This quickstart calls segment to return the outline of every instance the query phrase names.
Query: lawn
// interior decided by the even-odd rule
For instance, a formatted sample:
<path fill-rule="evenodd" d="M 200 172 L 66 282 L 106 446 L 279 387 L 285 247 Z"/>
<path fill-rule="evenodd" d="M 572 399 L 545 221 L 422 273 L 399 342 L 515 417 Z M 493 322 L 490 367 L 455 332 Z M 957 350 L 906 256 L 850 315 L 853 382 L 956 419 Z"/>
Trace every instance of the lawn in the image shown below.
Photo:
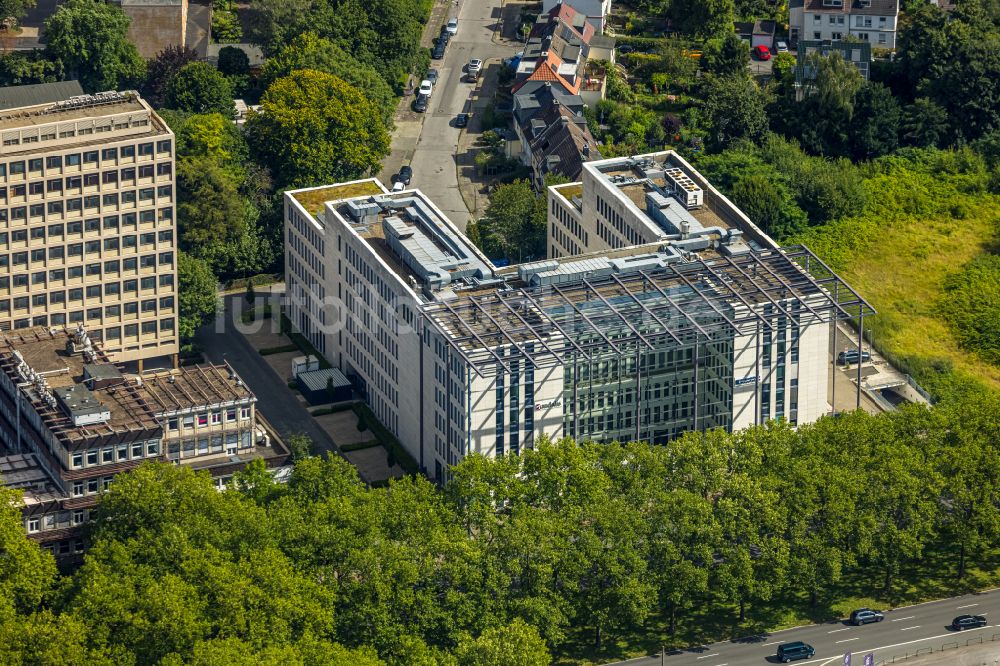
<path fill-rule="evenodd" d="M 297 192 L 293 194 L 296 200 L 309 212 L 314 215 L 318 215 L 323 209 L 325 202 L 367 195 L 375 195 L 385 193 L 373 180 L 364 180 L 354 183 L 313 189 Z"/>
<path fill-rule="evenodd" d="M 880 315 L 865 322 L 877 347 L 920 381 L 932 385 L 952 370 L 957 378 L 976 378 L 994 389 L 1000 389 L 1000 368 L 959 347 L 954 333 L 939 307 L 945 297 L 944 280 L 979 254 L 995 249 L 1000 221 L 1000 197 L 974 192 L 950 191 L 941 183 L 926 183 L 921 176 L 907 183 L 892 182 L 898 175 L 891 173 L 870 180 L 869 188 L 874 204 L 864 218 L 841 221 L 809 231 L 792 240 L 808 245 L 876 308 Z M 906 194 L 896 191 L 908 185 L 914 189 Z M 925 201 L 939 197 L 937 204 Z"/>

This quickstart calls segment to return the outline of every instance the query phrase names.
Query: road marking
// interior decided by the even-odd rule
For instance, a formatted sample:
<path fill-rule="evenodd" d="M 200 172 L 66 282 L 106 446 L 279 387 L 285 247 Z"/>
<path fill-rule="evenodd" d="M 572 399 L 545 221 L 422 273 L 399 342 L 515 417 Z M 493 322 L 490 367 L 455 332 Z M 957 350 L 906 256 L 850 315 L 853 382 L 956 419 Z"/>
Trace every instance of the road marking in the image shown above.
<path fill-rule="evenodd" d="M 827 633 L 830 634 L 845 631 L 849 629 L 849 627 L 845 627 L 845 628 L 838 629 L 830 631 Z"/>
<path fill-rule="evenodd" d="M 841 641 L 836 641 L 835 644 L 837 644 L 858 640 L 861 638 L 859 637 L 854 637 L 854 638 L 839 640 Z"/>
<path fill-rule="evenodd" d="M 896 622 L 911 619 L 912 619 L 916 616 L 908 616 L 906 617 L 893 619 L 892 622 Z"/>
<path fill-rule="evenodd" d="M 780 641 L 776 641 L 762 645 L 761 647 L 765 647 L 778 644 L 784 642 L 779 640 Z"/>
<path fill-rule="evenodd" d="M 910 627 L 899 629 L 902 631 L 912 630 L 913 629 L 920 628 L 920 625 L 916 625 Z"/>
<path fill-rule="evenodd" d="M 969 604 L 957 607 L 958 610 L 974 607 L 980 605 L 977 603 L 972 603 L 974 604 Z"/>
<path fill-rule="evenodd" d="M 712 653 L 714 654 L 705 655 L 697 657 L 698 660 L 711 657 L 718 656 L 719 656 L 719 653 Z"/>

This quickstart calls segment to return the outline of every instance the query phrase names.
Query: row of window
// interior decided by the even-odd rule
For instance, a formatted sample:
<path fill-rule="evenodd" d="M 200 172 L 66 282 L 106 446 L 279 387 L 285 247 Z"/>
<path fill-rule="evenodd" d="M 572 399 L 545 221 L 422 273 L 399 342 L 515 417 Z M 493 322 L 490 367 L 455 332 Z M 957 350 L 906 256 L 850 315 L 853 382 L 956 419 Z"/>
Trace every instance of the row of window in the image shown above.
<path fill-rule="evenodd" d="M 70 511 L 59 514 L 47 514 L 41 517 L 33 517 L 28 519 L 24 525 L 28 533 L 36 533 L 43 530 L 50 530 L 57 529 L 67 523 L 73 526 L 81 525 L 89 519 L 89 511 L 85 509 Z"/>
<path fill-rule="evenodd" d="M 75 452 L 71 455 L 71 469 L 79 469 L 132 460 L 157 457 L 160 453 L 160 441 L 156 440 L 130 442 L 114 446 L 110 446 L 99 449 L 89 449 L 85 451 Z"/>
<path fill-rule="evenodd" d="M 223 420 L 223 410 L 214 410 L 216 411 L 186 415 L 182 417 L 172 417 L 168 419 L 168 430 L 176 432 L 181 425 L 185 429 L 198 428 L 221 424 Z M 238 414 L 240 420 L 247 420 L 251 418 L 251 408 L 246 406 L 238 409 L 234 407 L 224 410 L 226 423 L 236 422 Z"/>
<path fill-rule="evenodd" d="M 0 178 L 11 176 L 29 174 L 44 174 L 46 170 L 62 169 L 64 165 L 68 167 L 109 164 L 116 164 L 119 158 L 127 159 L 134 158 L 137 154 L 142 157 L 149 157 L 154 155 L 154 142 L 148 142 L 139 144 L 85 151 L 81 153 L 71 153 L 64 156 L 54 155 L 45 158 L 39 157 L 26 160 L 17 160 L 6 163 L 0 163 Z M 171 140 L 162 140 L 155 143 L 155 151 L 159 154 L 167 156 L 171 155 Z M 21 142 L 16 139 L 8 138 L 3 141 L 5 146 L 16 145 Z"/>
<path fill-rule="evenodd" d="M 60 195 L 66 192 L 82 193 L 84 187 L 96 187 L 101 184 L 113 185 L 115 190 L 124 185 L 136 186 L 138 179 L 153 178 L 154 173 L 159 176 L 172 176 L 173 168 L 172 162 L 162 162 L 155 165 L 146 165 L 105 171 L 65 177 L 35 180 L 27 183 L 13 184 L 8 187 L 0 187 L 0 202 L 5 202 L 10 197 L 38 196 L 48 194 Z"/>
<path fill-rule="evenodd" d="M 172 460 L 194 457 L 225 452 L 229 455 L 235 454 L 238 448 L 252 448 L 254 444 L 252 432 L 246 431 L 240 433 L 232 432 L 228 434 L 186 439 L 169 443 L 167 451 L 168 458 Z"/>
<path fill-rule="evenodd" d="M 138 267 L 144 269 L 157 268 L 157 254 L 121 259 L 83 265 L 71 266 L 65 269 L 53 269 L 49 271 L 37 271 L 31 274 L 21 273 L 10 276 L 0 276 L 0 289 L 27 287 L 29 282 L 33 285 L 44 285 L 49 281 L 61 282 L 66 279 L 72 280 L 82 278 L 84 274 L 98 278 L 118 275 L 122 272 L 136 271 Z M 173 252 L 159 253 L 159 266 L 168 269 L 173 268 Z M 106 283 L 105 294 L 116 294 L 122 292 L 117 283 Z M 144 280 L 155 279 L 155 276 L 147 276 Z M 130 285 L 136 280 L 125 280 Z M 125 291 L 135 291 L 127 286 Z M 172 277 L 166 281 L 172 283 Z"/>
<path fill-rule="evenodd" d="M 144 250 L 154 249 L 145 246 L 156 244 L 156 233 L 108 238 L 103 241 L 96 240 L 73 244 L 34 249 L 29 252 L 23 251 L 10 254 L 0 254 L 0 269 L 11 265 L 29 267 L 29 255 L 31 265 L 45 265 L 49 262 L 58 262 L 67 258 L 84 257 L 84 249 L 89 259 L 100 259 L 102 252 L 117 253 L 123 250 L 137 251 L 137 240 L 141 241 Z M 123 269 L 127 271 L 155 267 L 157 263 L 157 254 L 150 254 L 137 257 L 127 257 L 120 261 L 116 259 L 103 262 L 103 273 L 117 274 Z M 102 262 L 86 264 L 87 275 L 101 276 L 102 271 Z M 171 247 L 173 235 L 172 229 L 160 233 L 161 246 Z M 172 252 L 160 252 L 159 257 L 159 265 L 172 266 Z M 70 274 L 70 278 L 82 277 L 82 271 Z M 38 271 L 37 275 L 44 276 L 46 271 Z M 73 266 L 69 269 L 82 268 L 81 266 Z M 53 269 L 53 273 L 61 269 Z"/>
<path fill-rule="evenodd" d="M 0 209 L 0 222 L 24 220 L 54 216 L 71 215 L 81 213 L 85 210 L 95 210 L 135 204 L 137 200 L 137 190 L 129 190 L 101 195 L 92 195 L 23 206 L 17 206 L 6 209 Z M 153 208 L 139 212 L 139 222 L 169 221 L 173 219 L 172 207 L 160 208 L 158 216 Z M 147 188 L 150 193 L 153 188 Z M 140 193 L 147 190 L 139 190 Z"/>
<path fill-rule="evenodd" d="M 102 229 L 107 232 L 118 233 L 120 229 L 127 231 L 137 229 L 137 214 L 129 213 L 121 216 L 111 215 L 103 217 L 103 228 L 101 218 L 92 218 L 82 221 L 35 226 L 29 229 L 18 229 L 8 232 L 4 231 L 0 232 L 0 249 L 8 247 L 10 243 L 25 243 L 29 240 L 46 242 L 61 241 L 65 235 L 77 235 L 82 237 L 86 233 L 101 233 Z M 141 245 L 151 244 L 155 239 L 155 232 L 140 234 L 139 239 Z M 169 229 L 159 232 L 159 240 L 168 242 L 172 241 L 172 233 Z M 125 247 L 135 246 L 135 242 L 126 237 L 121 241 Z M 100 248 L 95 245 L 87 244 L 88 252 Z"/>
<path fill-rule="evenodd" d="M 152 298 L 139 301 L 127 301 L 121 304 L 105 306 L 103 316 L 110 319 L 122 316 L 138 315 L 140 311 L 144 314 L 156 314 L 158 308 L 165 313 L 174 310 L 174 296 L 165 296 L 158 299 Z M 0 312 L 9 313 L 12 306 L 14 311 L 26 310 L 30 307 L 44 309 L 49 305 L 58 306 L 66 303 L 67 291 L 57 291 L 46 294 L 38 294 L 10 299 L 0 299 Z M 82 301 L 83 297 L 82 289 L 72 289 L 68 291 L 69 302 Z M 101 285 L 95 285 L 87 288 L 87 298 L 100 298 L 101 292 Z M 113 286 L 117 287 L 119 283 L 112 283 L 104 286 L 106 294 L 117 293 L 109 291 L 108 287 Z M 99 308 L 93 308 L 92 311 L 99 311 Z"/>
<path fill-rule="evenodd" d="M 64 313 L 56 313 L 49 315 L 39 315 L 29 318 L 21 318 L 13 320 L 13 330 L 20 330 L 32 327 L 64 326 L 68 323 L 101 323 L 102 308 L 86 309 L 86 320 L 84 311 L 80 310 Z M 114 326 L 103 329 L 103 339 L 108 344 L 121 340 L 123 332 L 126 338 L 137 338 L 141 327 L 142 335 L 150 335 L 155 334 L 158 326 L 162 337 L 172 335 L 175 327 L 174 318 L 169 317 L 159 320 L 159 326 L 156 320 L 142 322 L 141 324 L 128 324 L 123 327 Z M 0 321 L 0 330 L 7 330 L 8 322 Z M 96 330 L 93 337 L 102 337 Z"/>

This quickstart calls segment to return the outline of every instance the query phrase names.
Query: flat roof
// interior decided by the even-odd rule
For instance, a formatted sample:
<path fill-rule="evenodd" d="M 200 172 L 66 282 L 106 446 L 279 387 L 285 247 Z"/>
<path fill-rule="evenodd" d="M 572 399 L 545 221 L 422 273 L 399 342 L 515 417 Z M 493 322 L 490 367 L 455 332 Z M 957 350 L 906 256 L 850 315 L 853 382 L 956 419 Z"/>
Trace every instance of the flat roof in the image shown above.
<path fill-rule="evenodd" d="M 0 110 L 45 104 L 49 104 L 76 96 L 83 95 L 84 91 L 77 80 L 67 81 L 0 87 Z"/>
<path fill-rule="evenodd" d="M 341 184 L 295 190 L 288 193 L 311 215 L 317 217 L 323 212 L 326 203 L 355 197 L 381 194 L 387 191 L 378 180 L 373 178 Z"/>
<path fill-rule="evenodd" d="M 309 390 L 319 390 L 326 389 L 329 382 L 335 388 L 352 386 L 350 382 L 344 374 L 338 368 L 327 368 L 301 373 L 297 376 Z"/>
<path fill-rule="evenodd" d="M 141 375 L 141 383 L 139 391 L 157 412 L 179 412 L 199 409 L 210 406 L 253 402 L 256 399 L 254 395 L 228 364 L 216 365 L 203 365 L 187 366 L 177 369 Z"/>
<path fill-rule="evenodd" d="M 107 116 L 133 112 L 140 113 L 149 111 L 137 98 L 89 106 L 58 108 L 51 104 L 45 104 L 8 110 L 0 112 L 0 130 L 46 125 L 52 123 Z"/>

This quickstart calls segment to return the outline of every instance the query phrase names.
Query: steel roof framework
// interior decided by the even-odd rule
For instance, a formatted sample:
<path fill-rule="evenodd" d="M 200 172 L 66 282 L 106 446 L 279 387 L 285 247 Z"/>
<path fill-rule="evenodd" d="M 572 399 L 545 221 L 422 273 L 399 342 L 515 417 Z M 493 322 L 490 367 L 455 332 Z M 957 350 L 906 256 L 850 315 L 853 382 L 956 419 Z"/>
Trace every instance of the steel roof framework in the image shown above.
<path fill-rule="evenodd" d="M 556 365 L 571 354 L 588 360 L 601 353 L 633 354 L 642 349 L 655 350 L 666 337 L 676 342 L 750 333 L 760 326 L 773 330 L 774 324 L 758 310 L 770 305 L 774 316 L 796 317 L 801 325 L 875 315 L 873 307 L 805 246 L 799 245 L 729 257 L 714 258 L 669 265 L 658 269 L 601 277 L 583 276 L 575 283 L 498 290 L 425 305 L 423 315 L 480 377 L 489 376 L 508 361 L 522 357 L 535 368 Z M 785 305 L 793 298 L 804 308 L 793 315 Z M 524 346 L 531 341 L 541 343 L 530 351 Z M 502 358 L 496 351 L 501 348 L 509 349 Z"/>

